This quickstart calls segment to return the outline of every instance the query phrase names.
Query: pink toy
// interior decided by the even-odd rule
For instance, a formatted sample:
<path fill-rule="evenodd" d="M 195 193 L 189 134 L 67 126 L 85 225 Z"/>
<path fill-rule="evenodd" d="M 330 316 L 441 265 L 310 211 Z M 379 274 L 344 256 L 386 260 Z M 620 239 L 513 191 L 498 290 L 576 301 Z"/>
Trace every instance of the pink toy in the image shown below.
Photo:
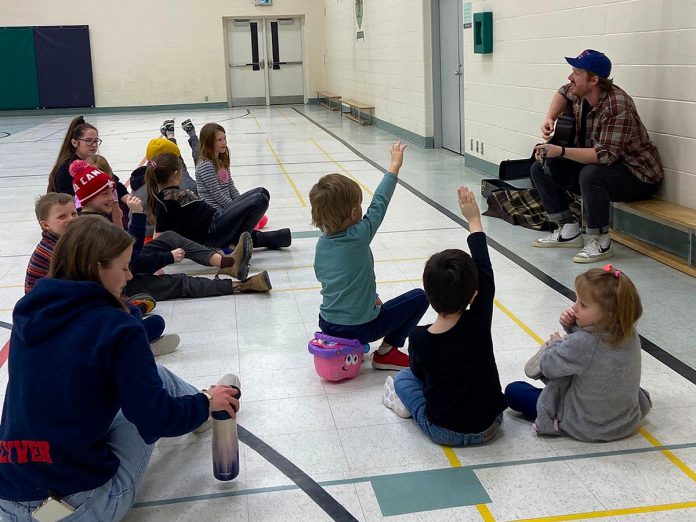
<path fill-rule="evenodd" d="M 259 230 L 263 229 L 267 224 L 268 222 L 268 218 L 265 214 L 256 225 L 253 230 Z"/>
<path fill-rule="evenodd" d="M 314 338 L 308 343 L 308 349 L 314 356 L 315 369 L 320 377 L 330 381 L 339 381 L 355 377 L 360 371 L 364 353 L 369 352 L 369 345 L 361 343 L 358 339 L 347 339 L 329 336 L 317 331 Z"/>

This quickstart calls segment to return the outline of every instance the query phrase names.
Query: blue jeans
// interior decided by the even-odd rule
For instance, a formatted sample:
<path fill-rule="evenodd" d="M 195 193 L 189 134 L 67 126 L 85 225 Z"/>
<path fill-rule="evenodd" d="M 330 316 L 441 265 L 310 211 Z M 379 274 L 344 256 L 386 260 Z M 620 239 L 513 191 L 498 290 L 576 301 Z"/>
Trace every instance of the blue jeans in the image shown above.
<path fill-rule="evenodd" d="M 532 420 L 536 419 L 537 415 L 536 405 L 539 397 L 543 389 L 534 386 L 524 381 L 516 381 L 507 385 L 505 389 L 505 396 L 509 407 L 513 410 L 520 412 L 526 417 Z"/>
<path fill-rule="evenodd" d="M 416 377 L 409 368 L 398 372 L 394 378 L 394 385 L 395 391 L 401 401 L 409 411 L 420 428 L 432 441 L 438 444 L 448 446 L 466 446 L 483 444 L 492 439 L 497 432 L 503 418 L 503 413 L 499 414 L 489 428 L 479 433 L 459 433 L 434 424 L 428 420 L 425 411 L 426 403 L 423 390 L 423 382 Z"/>
<path fill-rule="evenodd" d="M 95 489 L 67 496 L 62 499 L 77 510 L 63 520 L 70 522 L 91 522 L 95 520 L 110 521 L 121 520 L 129 511 L 134 501 L 154 448 L 154 444 L 145 444 L 134 425 L 127 420 L 119 410 L 106 435 L 111 451 L 120 459 L 120 465 L 115 475 L 103 485 Z M 34 522 L 30 513 L 44 501 L 16 502 L 0 499 L 0 520 L 12 522 Z M 182 396 L 195 394 L 199 391 L 162 366 L 157 364 L 158 372 L 168 393 L 173 396 Z"/>
<path fill-rule="evenodd" d="M 358 339 L 365 344 L 384 338 L 384 342 L 393 347 L 402 347 L 411 331 L 418 323 L 426 311 L 429 305 L 423 289 L 414 289 L 382 304 L 379 315 L 371 322 L 358 325 L 339 325 L 327 322 L 319 315 L 319 326 L 322 332 L 328 335 L 349 339 Z"/>

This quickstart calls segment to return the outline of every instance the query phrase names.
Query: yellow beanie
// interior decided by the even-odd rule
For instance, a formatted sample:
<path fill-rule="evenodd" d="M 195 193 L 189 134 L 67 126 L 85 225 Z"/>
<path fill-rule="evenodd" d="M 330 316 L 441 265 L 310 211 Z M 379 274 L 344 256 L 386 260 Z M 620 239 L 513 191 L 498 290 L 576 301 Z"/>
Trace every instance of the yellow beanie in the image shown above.
<path fill-rule="evenodd" d="M 151 160 L 155 157 L 161 154 L 168 153 L 175 154 L 178 158 L 181 155 L 179 147 L 177 145 L 166 138 L 160 138 L 152 139 L 147 146 L 146 155 L 146 160 Z"/>

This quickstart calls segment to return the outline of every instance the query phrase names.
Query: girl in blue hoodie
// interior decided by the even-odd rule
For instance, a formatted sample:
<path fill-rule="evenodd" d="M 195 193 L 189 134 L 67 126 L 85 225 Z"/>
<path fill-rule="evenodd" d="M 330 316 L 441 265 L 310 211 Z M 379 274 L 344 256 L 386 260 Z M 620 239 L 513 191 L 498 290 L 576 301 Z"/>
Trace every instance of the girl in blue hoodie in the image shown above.
<path fill-rule="evenodd" d="M 31 514 L 52 495 L 91 520 L 121 520 L 130 509 L 157 439 L 187 434 L 205 424 L 211 411 L 224 410 L 233 416 L 240 406 L 233 388 L 217 385 L 201 392 L 155 362 L 142 324 L 129 313 L 119 298 L 125 284 L 132 276 L 129 269 L 133 238 L 101 217 L 85 216 L 71 222 L 56 246 L 48 278 L 43 278 L 15 305 L 9 359 L 9 378 L 0 426 L 0 519 L 31 521 Z"/>

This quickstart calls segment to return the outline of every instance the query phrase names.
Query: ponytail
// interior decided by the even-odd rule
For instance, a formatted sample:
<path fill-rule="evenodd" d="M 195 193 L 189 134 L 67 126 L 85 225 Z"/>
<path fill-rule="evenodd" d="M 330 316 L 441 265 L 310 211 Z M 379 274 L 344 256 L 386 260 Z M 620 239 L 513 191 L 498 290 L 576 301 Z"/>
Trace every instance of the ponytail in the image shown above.
<path fill-rule="evenodd" d="M 62 165 L 75 155 L 75 148 L 72 144 L 72 140 L 81 138 L 88 129 L 98 130 L 94 126 L 86 122 L 83 116 L 78 116 L 72 120 L 67 130 L 56 161 L 49 175 L 47 192 L 56 192 L 57 185 L 56 182 L 56 176 Z"/>
<path fill-rule="evenodd" d="M 160 186 L 164 187 L 167 186 L 177 170 L 181 169 L 179 157 L 171 153 L 165 153 L 159 155 L 148 161 L 145 175 L 145 179 L 147 190 L 147 202 L 148 206 L 147 210 L 148 220 L 150 224 L 156 225 L 156 213 L 157 205 L 164 205 L 158 196 Z"/>

